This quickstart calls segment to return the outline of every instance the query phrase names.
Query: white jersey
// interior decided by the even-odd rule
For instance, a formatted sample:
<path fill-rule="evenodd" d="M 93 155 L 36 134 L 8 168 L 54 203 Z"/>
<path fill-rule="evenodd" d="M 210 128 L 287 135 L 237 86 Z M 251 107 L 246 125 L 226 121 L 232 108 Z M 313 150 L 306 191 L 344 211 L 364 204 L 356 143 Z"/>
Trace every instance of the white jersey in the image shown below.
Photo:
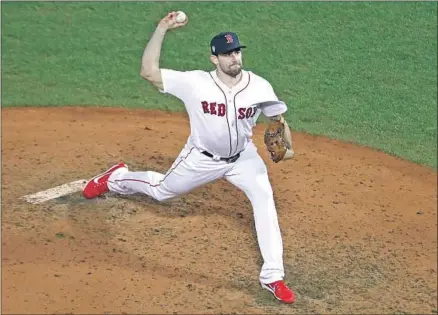
<path fill-rule="evenodd" d="M 105 182 L 109 191 L 125 195 L 140 193 L 151 197 L 158 201 L 162 201 L 189 193 L 195 189 L 219 179 L 224 179 L 246 194 L 252 206 L 257 239 L 263 261 L 259 279 L 262 286 L 273 292 L 269 285 L 284 278 L 283 245 L 277 215 L 273 192 L 265 163 L 258 153 L 255 145 L 251 140 L 252 130 L 259 115 L 263 112 L 267 117 L 284 113 L 287 109 L 285 104 L 278 99 L 269 83 L 262 78 L 250 72 L 244 71 L 241 82 L 233 88 L 228 88 L 217 79 L 216 72 L 194 71 L 185 72 L 162 69 L 163 86 L 162 92 L 172 94 L 183 101 L 190 119 L 191 131 L 188 140 L 167 172 L 161 173 L 154 171 L 129 171 L 127 166 L 123 163 L 116 165 L 103 174 L 98 175 L 89 181 L 84 189 L 84 196 L 93 197 L 105 192 Z M 235 156 L 235 159 L 227 160 L 219 159 Z M 201 151 L 209 151 L 209 155 Z"/>
<path fill-rule="evenodd" d="M 208 72 L 199 70 L 189 71 L 179 71 L 167 69 L 161 69 L 163 88 L 161 92 L 170 94 L 180 99 L 185 105 L 189 117 L 191 132 L 187 142 L 201 151 L 205 150 L 214 155 L 221 157 L 231 157 L 244 150 L 252 136 L 252 129 L 255 125 L 261 112 L 267 117 L 282 114 L 288 110 L 286 104 L 278 99 L 270 83 L 261 77 L 249 71 L 242 70 L 242 79 L 235 87 L 229 88 L 219 80 L 215 71 Z"/>

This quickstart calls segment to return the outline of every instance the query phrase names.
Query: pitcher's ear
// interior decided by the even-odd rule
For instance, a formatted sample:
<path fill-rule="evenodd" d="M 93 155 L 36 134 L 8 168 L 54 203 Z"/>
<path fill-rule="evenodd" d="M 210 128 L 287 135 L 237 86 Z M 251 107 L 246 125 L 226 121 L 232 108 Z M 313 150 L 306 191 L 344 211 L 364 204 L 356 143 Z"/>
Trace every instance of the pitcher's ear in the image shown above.
<path fill-rule="evenodd" d="M 219 64 L 218 63 L 218 57 L 214 55 L 211 55 L 210 58 L 211 63 L 215 65 Z"/>

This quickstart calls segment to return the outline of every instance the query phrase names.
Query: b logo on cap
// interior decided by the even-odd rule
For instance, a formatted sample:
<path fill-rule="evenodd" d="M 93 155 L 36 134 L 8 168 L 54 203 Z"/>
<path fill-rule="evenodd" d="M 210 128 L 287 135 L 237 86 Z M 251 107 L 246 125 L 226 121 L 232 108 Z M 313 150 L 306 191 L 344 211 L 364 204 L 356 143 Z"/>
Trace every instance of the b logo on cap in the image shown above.
<path fill-rule="evenodd" d="M 227 44 L 233 43 L 233 38 L 230 34 L 226 34 L 225 37 L 227 41 Z"/>

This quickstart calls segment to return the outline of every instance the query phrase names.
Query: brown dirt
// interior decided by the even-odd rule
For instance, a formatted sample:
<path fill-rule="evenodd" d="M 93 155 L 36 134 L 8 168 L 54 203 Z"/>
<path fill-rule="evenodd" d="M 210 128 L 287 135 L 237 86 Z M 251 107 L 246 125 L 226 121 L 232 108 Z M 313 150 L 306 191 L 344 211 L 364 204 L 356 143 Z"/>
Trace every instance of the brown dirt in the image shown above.
<path fill-rule="evenodd" d="M 297 303 L 283 306 L 257 284 L 261 261 L 254 232 L 252 212 L 245 195 L 223 180 L 205 186 L 185 196 L 161 204 L 145 196 L 120 197 L 112 195 L 94 200 L 86 200 L 78 193 L 37 205 L 26 204 L 19 197 L 71 181 L 90 177 L 120 160 L 126 161 L 132 170 L 152 169 L 165 172 L 181 149 L 188 135 L 188 122 L 185 115 L 109 108 L 10 108 L 2 111 L 2 313 L 188 313 L 276 313 L 434 313 L 437 308 L 437 172 L 366 148 L 321 137 L 293 133 L 297 155 L 295 160 L 276 165 L 268 160 L 262 141 L 263 124 L 256 127 L 255 141 L 268 166 L 275 193 L 283 239 L 287 283 L 297 292 Z"/>

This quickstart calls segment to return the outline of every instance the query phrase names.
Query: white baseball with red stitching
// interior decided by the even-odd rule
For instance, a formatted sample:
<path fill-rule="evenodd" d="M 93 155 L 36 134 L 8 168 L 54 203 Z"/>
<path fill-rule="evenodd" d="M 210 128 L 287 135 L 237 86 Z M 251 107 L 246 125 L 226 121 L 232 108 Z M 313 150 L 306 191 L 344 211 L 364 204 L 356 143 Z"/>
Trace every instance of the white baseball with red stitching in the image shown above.
<path fill-rule="evenodd" d="M 181 23 L 185 21 L 187 16 L 186 15 L 185 13 L 181 11 L 177 11 L 176 22 Z"/>

